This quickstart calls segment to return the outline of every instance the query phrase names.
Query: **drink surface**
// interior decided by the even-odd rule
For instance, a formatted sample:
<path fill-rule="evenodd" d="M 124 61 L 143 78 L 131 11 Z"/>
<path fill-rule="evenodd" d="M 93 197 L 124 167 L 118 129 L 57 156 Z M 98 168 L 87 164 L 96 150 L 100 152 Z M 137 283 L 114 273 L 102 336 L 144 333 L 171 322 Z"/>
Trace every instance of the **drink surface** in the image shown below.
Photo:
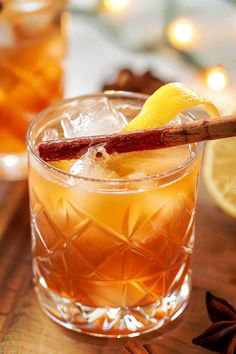
<path fill-rule="evenodd" d="M 93 308 L 146 307 L 156 303 L 162 304 L 168 296 L 169 305 L 163 306 L 155 314 L 156 318 L 162 318 L 171 314 L 176 310 L 174 303 L 178 293 L 189 275 L 193 242 L 194 217 L 196 197 L 196 188 L 199 171 L 200 157 L 196 157 L 196 146 L 184 146 L 154 151 L 107 155 L 102 147 L 91 149 L 78 160 L 62 161 L 50 164 L 58 169 L 70 173 L 69 175 L 43 168 L 41 164 L 31 156 L 29 173 L 32 215 L 34 271 L 39 282 L 55 294 L 76 303 Z M 63 112 L 62 116 L 44 126 L 35 138 L 35 150 L 40 141 L 48 139 L 115 132 L 120 130 L 137 112 L 133 107 L 127 107 L 123 110 L 116 110 L 107 99 L 103 98 L 85 108 L 78 116 Z M 97 148 L 104 153 L 102 158 L 96 158 Z M 176 122 L 187 118 L 177 117 Z M 193 158 L 187 165 L 185 160 Z M 174 168 L 176 172 L 166 173 Z M 178 170 L 177 166 L 186 165 Z M 162 179 L 159 174 L 165 174 Z"/>
<path fill-rule="evenodd" d="M 16 1 L 3 2 L 2 9 L 0 9 L 0 123 L 0 136 L 1 142 L 0 153 L 13 153 L 25 151 L 25 146 L 24 141 L 27 128 L 30 121 L 33 116 L 46 107 L 53 101 L 62 97 L 62 61 L 64 57 L 64 39 L 60 30 L 60 14 L 62 5 L 62 1 L 58 1 L 56 6 L 52 1 L 39 0 L 41 1 L 24 1 L 20 2 Z"/>

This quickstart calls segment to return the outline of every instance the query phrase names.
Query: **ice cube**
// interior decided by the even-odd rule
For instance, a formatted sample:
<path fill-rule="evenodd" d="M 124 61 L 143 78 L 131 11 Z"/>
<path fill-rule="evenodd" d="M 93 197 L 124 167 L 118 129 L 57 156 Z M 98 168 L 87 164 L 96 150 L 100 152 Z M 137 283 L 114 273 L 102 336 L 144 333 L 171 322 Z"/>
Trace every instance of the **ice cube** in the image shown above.
<path fill-rule="evenodd" d="M 177 116 L 168 123 L 167 125 L 178 125 L 182 123 L 182 119 L 180 115 Z"/>
<path fill-rule="evenodd" d="M 43 133 L 42 141 L 54 140 L 58 140 L 59 135 L 57 129 L 53 128 L 48 128 L 50 129 L 45 130 Z"/>
<path fill-rule="evenodd" d="M 82 136 L 96 135 L 107 134 L 111 134 L 120 131 L 127 123 L 125 117 L 119 112 L 115 108 L 111 102 L 106 97 L 97 99 L 88 107 L 87 107 L 74 118 L 72 115 L 66 114 L 66 116 L 61 119 L 61 124 L 66 138 L 72 138 Z"/>
<path fill-rule="evenodd" d="M 18 2 L 13 2 L 12 4 L 8 4 L 8 9 L 11 13 L 11 18 L 17 29 L 24 32 L 28 35 L 34 35 L 43 31 L 47 29 L 53 21 L 57 8 L 45 6 L 44 2 L 37 1 L 33 1 L 29 0 L 30 1 Z"/>
<path fill-rule="evenodd" d="M 52 21 L 53 17 L 51 13 L 47 13 L 49 14 L 25 15 L 19 18 L 17 22 L 17 25 L 20 29 L 21 30 L 25 32 L 29 35 L 29 34 L 33 35 L 37 33 L 41 32 L 47 29 Z"/>
<path fill-rule="evenodd" d="M 6 21 L 2 20 L 0 20 L 0 46 L 3 47 L 9 47 L 7 48 L 13 47 L 13 46 L 15 42 L 15 38 L 13 29 L 10 23 Z"/>
<path fill-rule="evenodd" d="M 109 174 L 110 174 L 108 169 L 108 171 L 103 167 L 105 166 L 100 165 L 89 159 L 85 157 L 75 162 L 70 169 L 70 173 L 79 176 L 91 178 L 108 178 Z"/>
<path fill-rule="evenodd" d="M 178 125 L 182 123 L 186 123 L 190 121 L 191 120 L 189 116 L 188 115 L 180 114 L 178 115 L 167 124 L 170 125 Z"/>
<path fill-rule="evenodd" d="M 93 178 L 118 178 L 118 175 L 113 171 L 108 168 L 107 163 L 107 154 L 104 148 L 102 147 L 93 147 L 95 148 L 90 148 L 87 153 L 86 153 L 70 167 L 70 173 L 79 176 Z M 98 151 L 102 153 L 102 157 L 97 158 L 96 156 Z"/>
<path fill-rule="evenodd" d="M 65 113 L 64 117 L 61 118 L 60 121 L 63 132 L 64 137 L 67 138 L 72 138 L 76 137 L 73 124 L 71 115 L 67 112 L 68 113 Z"/>

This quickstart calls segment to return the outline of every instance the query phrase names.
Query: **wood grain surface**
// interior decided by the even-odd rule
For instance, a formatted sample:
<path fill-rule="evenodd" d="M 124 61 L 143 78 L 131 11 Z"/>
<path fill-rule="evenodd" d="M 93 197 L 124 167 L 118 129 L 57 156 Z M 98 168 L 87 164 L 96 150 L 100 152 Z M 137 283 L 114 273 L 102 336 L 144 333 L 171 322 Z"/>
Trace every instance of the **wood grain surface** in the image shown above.
<path fill-rule="evenodd" d="M 28 216 L 28 200 L 26 183 L 2 184 L 0 188 L 0 326 L 0 354 L 9 354 L 115 354 L 122 353 L 122 348 L 126 340 L 101 339 L 71 332 L 60 327 L 47 318 L 40 309 L 32 289 L 30 250 L 30 236 Z M 191 339 L 205 329 L 210 323 L 207 317 L 204 300 L 207 289 L 236 303 L 236 219 L 227 216 L 213 204 L 203 187 L 201 187 L 199 196 L 196 220 L 196 240 L 193 264 L 193 289 L 190 303 L 186 311 L 178 320 L 158 331 L 138 337 L 141 342 L 149 344 L 153 354 L 198 354 L 211 353 L 206 350 L 191 344 Z"/>

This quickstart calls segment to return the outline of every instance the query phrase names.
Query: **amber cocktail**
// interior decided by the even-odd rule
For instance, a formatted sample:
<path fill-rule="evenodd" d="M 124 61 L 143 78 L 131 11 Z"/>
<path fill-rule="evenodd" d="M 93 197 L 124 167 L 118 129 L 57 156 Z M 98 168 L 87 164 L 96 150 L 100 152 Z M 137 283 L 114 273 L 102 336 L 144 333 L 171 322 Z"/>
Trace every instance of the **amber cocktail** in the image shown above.
<path fill-rule="evenodd" d="M 24 0 L 20 1 L 11 0 L 1 1 L 0 14 L 0 142 L 0 177 L 11 179 L 23 178 L 26 174 L 25 135 L 31 118 L 54 101 L 62 97 L 62 86 L 63 72 L 62 65 L 65 53 L 64 36 L 62 32 L 61 19 L 62 11 L 66 1 L 62 0 L 55 1 L 51 0 Z"/>
<path fill-rule="evenodd" d="M 89 135 L 107 134 L 119 131 L 134 117 L 141 108 L 146 97 L 141 95 L 125 93 L 112 93 L 67 100 L 51 107 L 39 115 L 31 125 L 28 134 L 29 164 L 29 182 L 32 224 L 33 268 L 37 295 L 46 314 L 64 327 L 97 335 L 113 336 L 134 335 L 152 330 L 177 317 L 184 309 L 188 301 L 191 283 L 191 261 L 194 238 L 194 217 L 201 152 L 201 143 L 153 151 L 107 155 L 102 146 L 91 148 L 79 160 L 61 161 L 48 164 L 41 160 L 37 153 L 38 144 L 42 141 Z M 193 119 L 189 114 L 177 116 L 176 121 L 187 121 Z"/>

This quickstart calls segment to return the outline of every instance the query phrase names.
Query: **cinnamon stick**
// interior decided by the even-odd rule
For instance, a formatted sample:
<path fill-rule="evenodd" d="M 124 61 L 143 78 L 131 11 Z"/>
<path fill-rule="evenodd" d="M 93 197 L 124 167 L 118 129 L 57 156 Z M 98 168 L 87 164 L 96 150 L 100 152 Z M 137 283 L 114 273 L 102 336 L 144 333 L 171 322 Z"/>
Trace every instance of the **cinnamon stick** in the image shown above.
<path fill-rule="evenodd" d="M 126 344 L 124 348 L 123 353 L 132 354 L 149 354 L 151 353 L 147 350 L 145 348 L 139 341 L 135 339 L 130 339 Z"/>
<path fill-rule="evenodd" d="M 103 145 L 109 155 L 114 152 L 121 153 L 137 151 L 152 150 L 171 147 L 180 145 L 193 143 L 208 140 L 218 139 L 236 136 L 236 116 L 226 116 L 215 119 L 206 119 L 155 129 L 135 131 L 124 133 L 118 133 L 110 135 L 104 135 L 84 137 L 54 141 L 42 142 L 39 146 L 39 154 L 42 159 L 46 161 L 56 161 L 66 159 L 74 159 L 78 158 L 90 147 L 96 145 Z"/>

